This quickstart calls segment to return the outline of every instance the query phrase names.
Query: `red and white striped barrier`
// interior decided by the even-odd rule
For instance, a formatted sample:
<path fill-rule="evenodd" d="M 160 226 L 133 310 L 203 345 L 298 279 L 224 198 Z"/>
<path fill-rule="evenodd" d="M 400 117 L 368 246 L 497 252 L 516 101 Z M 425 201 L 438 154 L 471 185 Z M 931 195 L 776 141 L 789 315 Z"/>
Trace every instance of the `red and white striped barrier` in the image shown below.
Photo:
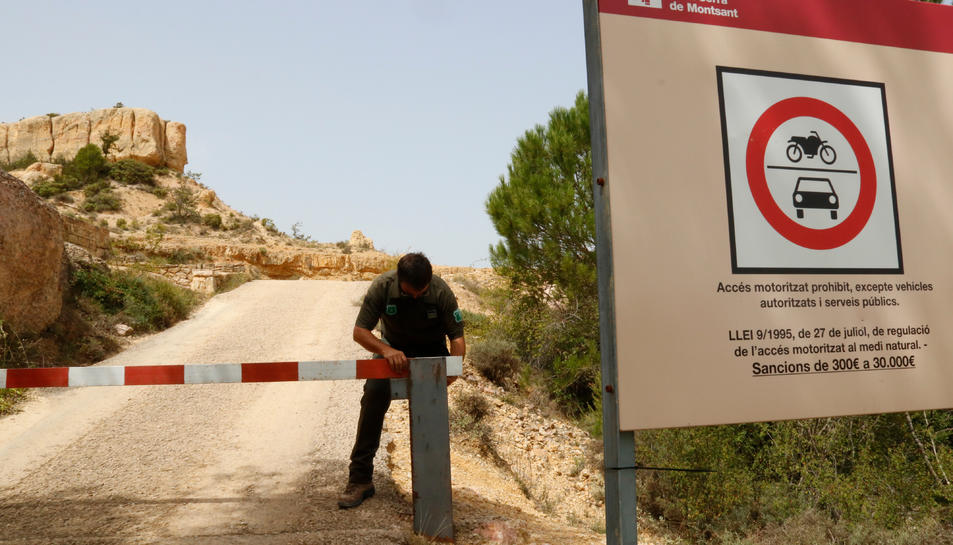
<path fill-rule="evenodd" d="M 228 383 L 281 382 L 383 378 L 404 378 L 409 375 L 394 373 L 383 359 L 349 360 L 292 362 L 203 364 L 137 366 L 66 367 L 19 369 L 0 369 L 0 388 L 78 387 L 99 386 L 166 385 Z M 458 356 L 447 357 L 447 376 L 458 376 L 462 374 L 462 358 Z"/>

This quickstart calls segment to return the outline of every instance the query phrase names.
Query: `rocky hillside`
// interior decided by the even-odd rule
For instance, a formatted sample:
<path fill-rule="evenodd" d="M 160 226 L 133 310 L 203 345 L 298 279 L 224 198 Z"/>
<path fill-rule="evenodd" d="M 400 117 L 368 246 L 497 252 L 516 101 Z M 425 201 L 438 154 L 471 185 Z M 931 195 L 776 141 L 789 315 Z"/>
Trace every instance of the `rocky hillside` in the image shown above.
<path fill-rule="evenodd" d="M 0 232 L 0 255 L 7 264 L 0 263 L 0 283 L 17 292 L 4 294 L 0 315 L 27 331 L 41 331 L 60 310 L 56 304 L 40 304 L 45 301 L 58 302 L 65 283 L 61 255 L 73 260 L 96 259 L 118 266 L 165 277 L 183 287 L 211 293 L 236 275 L 277 279 L 324 278 L 367 280 L 393 267 L 397 257 L 376 251 L 372 240 L 355 230 L 347 241 L 318 242 L 294 229 L 291 234 L 281 232 L 270 219 L 244 213 L 225 204 L 212 189 L 198 182 L 201 175 L 183 171 L 187 162 L 184 124 L 162 120 L 156 113 L 146 109 L 119 107 L 85 112 L 40 116 L 0 125 L 0 168 L 10 172 L 0 200 L 10 201 L 2 208 L 8 225 Z M 492 276 L 491 272 L 438 267 L 438 274 Z M 26 254 L 39 256 L 42 247 L 44 259 L 25 259 Z M 38 216 L 32 209 L 41 209 L 52 213 Z M 34 278 L 36 287 L 23 280 Z M 2 283 L 4 277 L 20 280 Z"/>
<path fill-rule="evenodd" d="M 76 113 L 33 117 L 9 124 L 0 124 L 0 167 L 17 168 L 9 173 L 34 189 L 65 218 L 66 241 L 83 247 L 94 255 L 124 265 L 146 267 L 187 287 L 210 290 L 216 277 L 241 272 L 274 279 L 307 278 L 369 279 L 393 266 L 396 258 L 375 250 L 372 240 L 356 230 L 348 240 L 320 243 L 298 232 L 282 233 L 271 220 L 237 211 L 222 201 L 212 189 L 200 183 L 197 174 L 182 171 L 187 161 L 184 124 L 162 120 L 151 110 L 121 107 Z M 89 171 L 90 149 L 106 160 L 100 171 L 77 174 L 76 162 Z M 441 274 L 456 274 L 464 271 L 444 268 Z M 81 160 L 76 155 L 85 148 L 87 153 Z"/>
<path fill-rule="evenodd" d="M 127 264 L 150 264 L 157 267 L 169 265 L 198 265 L 216 263 L 244 264 L 254 274 L 276 279 L 325 277 L 365 279 L 387 269 L 392 265 L 393 257 L 375 250 L 372 241 L 356 230 L 349 240 L 332 243 L 316 243 L 300 235 L 296 238 L 278 230 L 270 219 L 244 214 L 223 203 L 214 191 L 188 176 L 170 171 L 156 173 L 151 183 L 129 185 L 109 180 L 109 190 L 119 203 L 115 210 L 89 210 L 85 188 L 59 193 L 48 201 L 65 217 L 85 220 L 111 241 L 111 260 Z M 53 179 L 62 172 L 62 166 L 49 163 L 37 163 L 10 174 L 34 186 Z"/>
<path fill-rule="evenodd" d="M 107 156 L 113 160 L 129 158 L 138 160 L 151 166 L 166 167 L 181 173 L 188 161 L 186 147 L 186 126 L 180 122 L 162 120 L 155 112 L 146 109 L 118 107 L 62 115 L 50 114 L 23 119 L 14 123 L 0 123 L 0 165 L 14 164 L 30 155 L 42 162 L 72 159 L 81 148 L 89 144 L 102 145 L 104 136 L 112 142 L 108 147 Z"/>

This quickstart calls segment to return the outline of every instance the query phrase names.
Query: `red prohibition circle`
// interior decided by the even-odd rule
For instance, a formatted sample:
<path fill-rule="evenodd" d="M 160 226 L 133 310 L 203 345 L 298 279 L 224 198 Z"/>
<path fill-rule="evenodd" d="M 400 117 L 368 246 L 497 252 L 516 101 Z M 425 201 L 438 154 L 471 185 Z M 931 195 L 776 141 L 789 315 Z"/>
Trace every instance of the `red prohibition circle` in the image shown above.
<path fill-rule="evenodd" d="M 823 101 L 808 97 L 792 97 L 778 102 L 767 109 L 756 122 L 750 134 L 746 155 L 746 167 L 748 182 L 752 195 L 763 216 L 776 231 L 789 241 L 803 247 L 816 250 L 826 250 L 839 247 L 853 240 L 865 227 L 872 213 L 876 198 L 877 178 L 872 154 L 861 132 L 850 119 L 837 108 Z M 813 229 L 797 223 L 781 210 L 771 194 L 767 184 L 764 161 L 769 139 L 781 124 L 796 117 L 812 117 L 829 123 L 845 137 L 857 158 L 860 181 L 860 189 L 857 202 L 851 213 L 839 225 L 826 229 Z"/>

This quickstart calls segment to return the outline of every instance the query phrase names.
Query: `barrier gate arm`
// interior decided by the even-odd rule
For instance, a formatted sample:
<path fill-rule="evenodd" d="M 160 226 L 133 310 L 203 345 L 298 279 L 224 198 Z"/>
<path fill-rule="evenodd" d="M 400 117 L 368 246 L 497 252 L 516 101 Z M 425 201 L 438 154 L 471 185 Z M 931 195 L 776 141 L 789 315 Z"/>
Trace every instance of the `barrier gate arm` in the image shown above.
<path fill-rule="evenodd" d="M 447 377 L 462 375 L 462 356 L 442 357 L 411 358 L 408 372 L 401 374 L 393 373 L 385 359 L 287 362 L 239 363 L 128 366 L 66 367 L 20 369 L 0 369 L 0 388 L 86 387 L 281 382 L 383 378 L 392 379 L 392 398 L 409 398 L 414 532 L 438 542 L 454 542 L 450 464 Z"/>
<path fill-rule="evenodd" d="M 385 359 L 367 359 L 363 360 L 342 360 L 287 362 L 235 363 L 126 366 L 60 367 L 17 369 L 0 369 L 0 388 L 84 387 L 101 386 L 168 385 L 226 383 L 282 382 L 382 378 L 407 378 L 409 373 L 399 374 L 392 372 Z M 462 358 L 458 356 L 446 357 L 446 376 L 456 376 L 462 375 Z M 416 358 L 412 361 L 434 359 L 444 358 Z"/>

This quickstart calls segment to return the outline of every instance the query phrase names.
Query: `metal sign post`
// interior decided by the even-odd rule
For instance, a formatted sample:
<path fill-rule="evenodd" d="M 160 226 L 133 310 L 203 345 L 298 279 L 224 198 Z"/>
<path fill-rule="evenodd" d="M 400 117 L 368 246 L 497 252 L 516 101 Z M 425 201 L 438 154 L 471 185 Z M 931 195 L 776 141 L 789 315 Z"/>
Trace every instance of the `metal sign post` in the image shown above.
<path fill-rule="evenodd" d="M 606 545 L 637 545 L 636 489 L 634 447 L 634 432 L 620 432 L 617 380 L 618 375 L 614 294 L 608 176 L 604 95 L 598 0 L 583 0 L 588 78 L 594 203 L 596 227 L 598 280 L 600 315 L 600 341 L 602 388 L 604 459 L 605 473 Z"/>

